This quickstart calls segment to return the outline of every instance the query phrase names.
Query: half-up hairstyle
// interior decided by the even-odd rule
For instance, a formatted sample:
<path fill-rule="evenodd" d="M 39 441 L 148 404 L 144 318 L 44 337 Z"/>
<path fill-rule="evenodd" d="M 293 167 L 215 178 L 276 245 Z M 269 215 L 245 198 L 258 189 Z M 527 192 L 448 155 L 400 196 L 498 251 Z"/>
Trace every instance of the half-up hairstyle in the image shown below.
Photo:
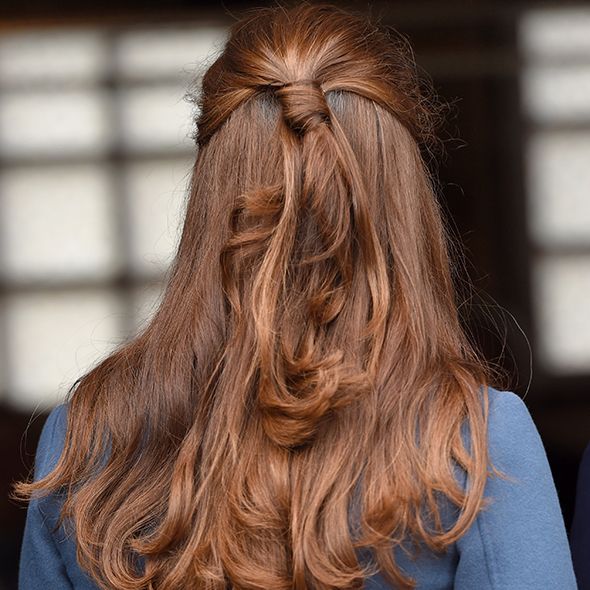
<path fill-rule="evenodd" d="M 63 451 L 55 468 L 44 479 L 15 486 L 21 497 L 52 492 L 63 494 L 62 524 L 73 527 L 80 563 L 104 589 L 317 590 L 362 588 L 364 578 L 377 570 L 400 589 L 415 587 L 396 562 L 396 550 L 408 541 L 442 552 L 465 533 L 483 506 L 483 491 L 490 466 L 486 444 L 487 388 L 492 372 L 470 343 L 459 322 L 447 234 L 424 153 L 432 147 L 439 108 L 420 79 L 406 39 L 362 16 L 333 6 L 302 4 L 293 6 L 252 9 L 233 25 L 223 52 L 205 73 L 198 96 L 197 149 L 182 235 L 159 308 L 144 329 L 77 380 L 69 391 L 67 431 Z M 449 524 L 441 517 L 442 500 L 455 508 L 456 516 Z M 468 486 L 461 485 L 457 470 L 464 472 Z"/>

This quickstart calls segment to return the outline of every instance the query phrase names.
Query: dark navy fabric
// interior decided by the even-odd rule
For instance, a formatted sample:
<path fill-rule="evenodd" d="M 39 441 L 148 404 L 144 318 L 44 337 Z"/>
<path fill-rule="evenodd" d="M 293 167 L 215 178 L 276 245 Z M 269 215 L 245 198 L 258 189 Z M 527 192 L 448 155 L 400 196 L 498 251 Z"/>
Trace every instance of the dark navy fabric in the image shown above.
<path fill-rule="evenodd" d="M 579 469 L 577 485 L 575 509 L 571 532 L 571 544 L 575 570 L 580 590 L 590 590 L 590 443 L 585 449 Z"/>
<path fill-rule="evenodd" d="M 415 579 L 419 590 L 577 590 L 577 586 L 567 536 L 553 479 L 541 439 L 525 404 L 516 394 L 490 388 L 489 445 L 492 461 L 509 479 L 490 477 L 484 493 L 492 502 L 482 511 L 467 533 L 443 555 L 423 550 L 414 560 L 401 551 L 395 555 L 403 570 Z M 75 539 L 62 528 L 53 531 L 60 505 L 58 497 L 35 498 L 29 505 L 21 554 L 19 590 L 75 589 L 80 590 L 98 590 L 77 564 Z M 36 479 L 48 472 L 55 463 L 62 449 L 65 430 L 67 406 L 61 405 L 53 410 L 46 421 L 38 446 L 35 473 Z M 379 573 L 366 580 L 365 590 L 392 590 Z"/>

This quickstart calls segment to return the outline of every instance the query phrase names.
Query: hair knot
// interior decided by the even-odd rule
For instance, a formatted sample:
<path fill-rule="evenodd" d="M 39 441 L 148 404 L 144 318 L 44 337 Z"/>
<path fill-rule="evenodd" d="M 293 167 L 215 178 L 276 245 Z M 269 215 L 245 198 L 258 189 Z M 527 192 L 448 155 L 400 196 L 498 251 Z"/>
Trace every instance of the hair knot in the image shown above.
<path fill-rule="evenodd" d="M 275 93 L 281 103 L 284 119 L 291 129 L 300 134 L 304 134 L 316 126 L 330 121 L 330 111 L 320 82 L 312 79 L 300 79 L 275 86 Z"/>

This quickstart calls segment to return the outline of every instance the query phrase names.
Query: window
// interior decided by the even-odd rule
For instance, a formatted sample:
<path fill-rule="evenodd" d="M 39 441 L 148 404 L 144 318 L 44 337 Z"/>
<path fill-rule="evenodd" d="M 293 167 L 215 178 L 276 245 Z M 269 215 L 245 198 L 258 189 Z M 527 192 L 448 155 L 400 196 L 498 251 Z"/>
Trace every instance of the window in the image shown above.
<path fill-rule="evenodd" d="M 202 26 L 128 29 L 91 28 L 39 30 L 6 34 L 0 38 L 0 390 L 2 401 L 27 411 L 35 408 L 46 409 L 59 402 L 73 381 L 123 340 L 131 336 L 149 316 L 161 292 L 162 280 L 180 236 L 187 185 L 196 149 L 190 137 L 194 115 L 192 104 L 184 98 L 190 84 L 224 42 L 226 31 L 222 26 Z"/>
<path fill-rule="evenodd" d="M 526 162 L 529 234 L 533 249 L 533 300 L 539 343 L 539 353 L 548 369 L 555 375 L 589 374 L 590 368 L 590 9 L 586 7 L 535 9 L 524 13 L 520 29 L 521 53 L 524 60 L 521 79 L 524 110 L 528 126 Z"/>

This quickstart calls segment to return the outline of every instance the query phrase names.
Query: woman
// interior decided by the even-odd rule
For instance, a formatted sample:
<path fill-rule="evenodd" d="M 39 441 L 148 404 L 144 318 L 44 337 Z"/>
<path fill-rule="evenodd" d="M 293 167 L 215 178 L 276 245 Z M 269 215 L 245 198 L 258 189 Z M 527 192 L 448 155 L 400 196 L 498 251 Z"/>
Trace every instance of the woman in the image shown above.
<path fill-rule="evenodd" d="M 234 25 L 224 51 L 202 80 L 196 139 L 198 148 L 183 232 L 161 306 L 145 330 L 75 382 L 67 402 L 51 413 L 38 448 L 35 482 L 18 485 L 20 496 L 32 495 L 21 559 L 21 588 L 302 589 L 353 588 L 574 589 L 575 581 L 563 521 L 543 446 L 525 405 L 514 393 L 492 388 L 492 372 L 470 346 L 458 320 L 445 232 L 432 183 L 419 148 L 430 150 L 438 109 L 419 83 L 410 50 L 400 37 L 336 6 L 302 4 L 294 8 L 265 8 L 248 13 Z"/>

